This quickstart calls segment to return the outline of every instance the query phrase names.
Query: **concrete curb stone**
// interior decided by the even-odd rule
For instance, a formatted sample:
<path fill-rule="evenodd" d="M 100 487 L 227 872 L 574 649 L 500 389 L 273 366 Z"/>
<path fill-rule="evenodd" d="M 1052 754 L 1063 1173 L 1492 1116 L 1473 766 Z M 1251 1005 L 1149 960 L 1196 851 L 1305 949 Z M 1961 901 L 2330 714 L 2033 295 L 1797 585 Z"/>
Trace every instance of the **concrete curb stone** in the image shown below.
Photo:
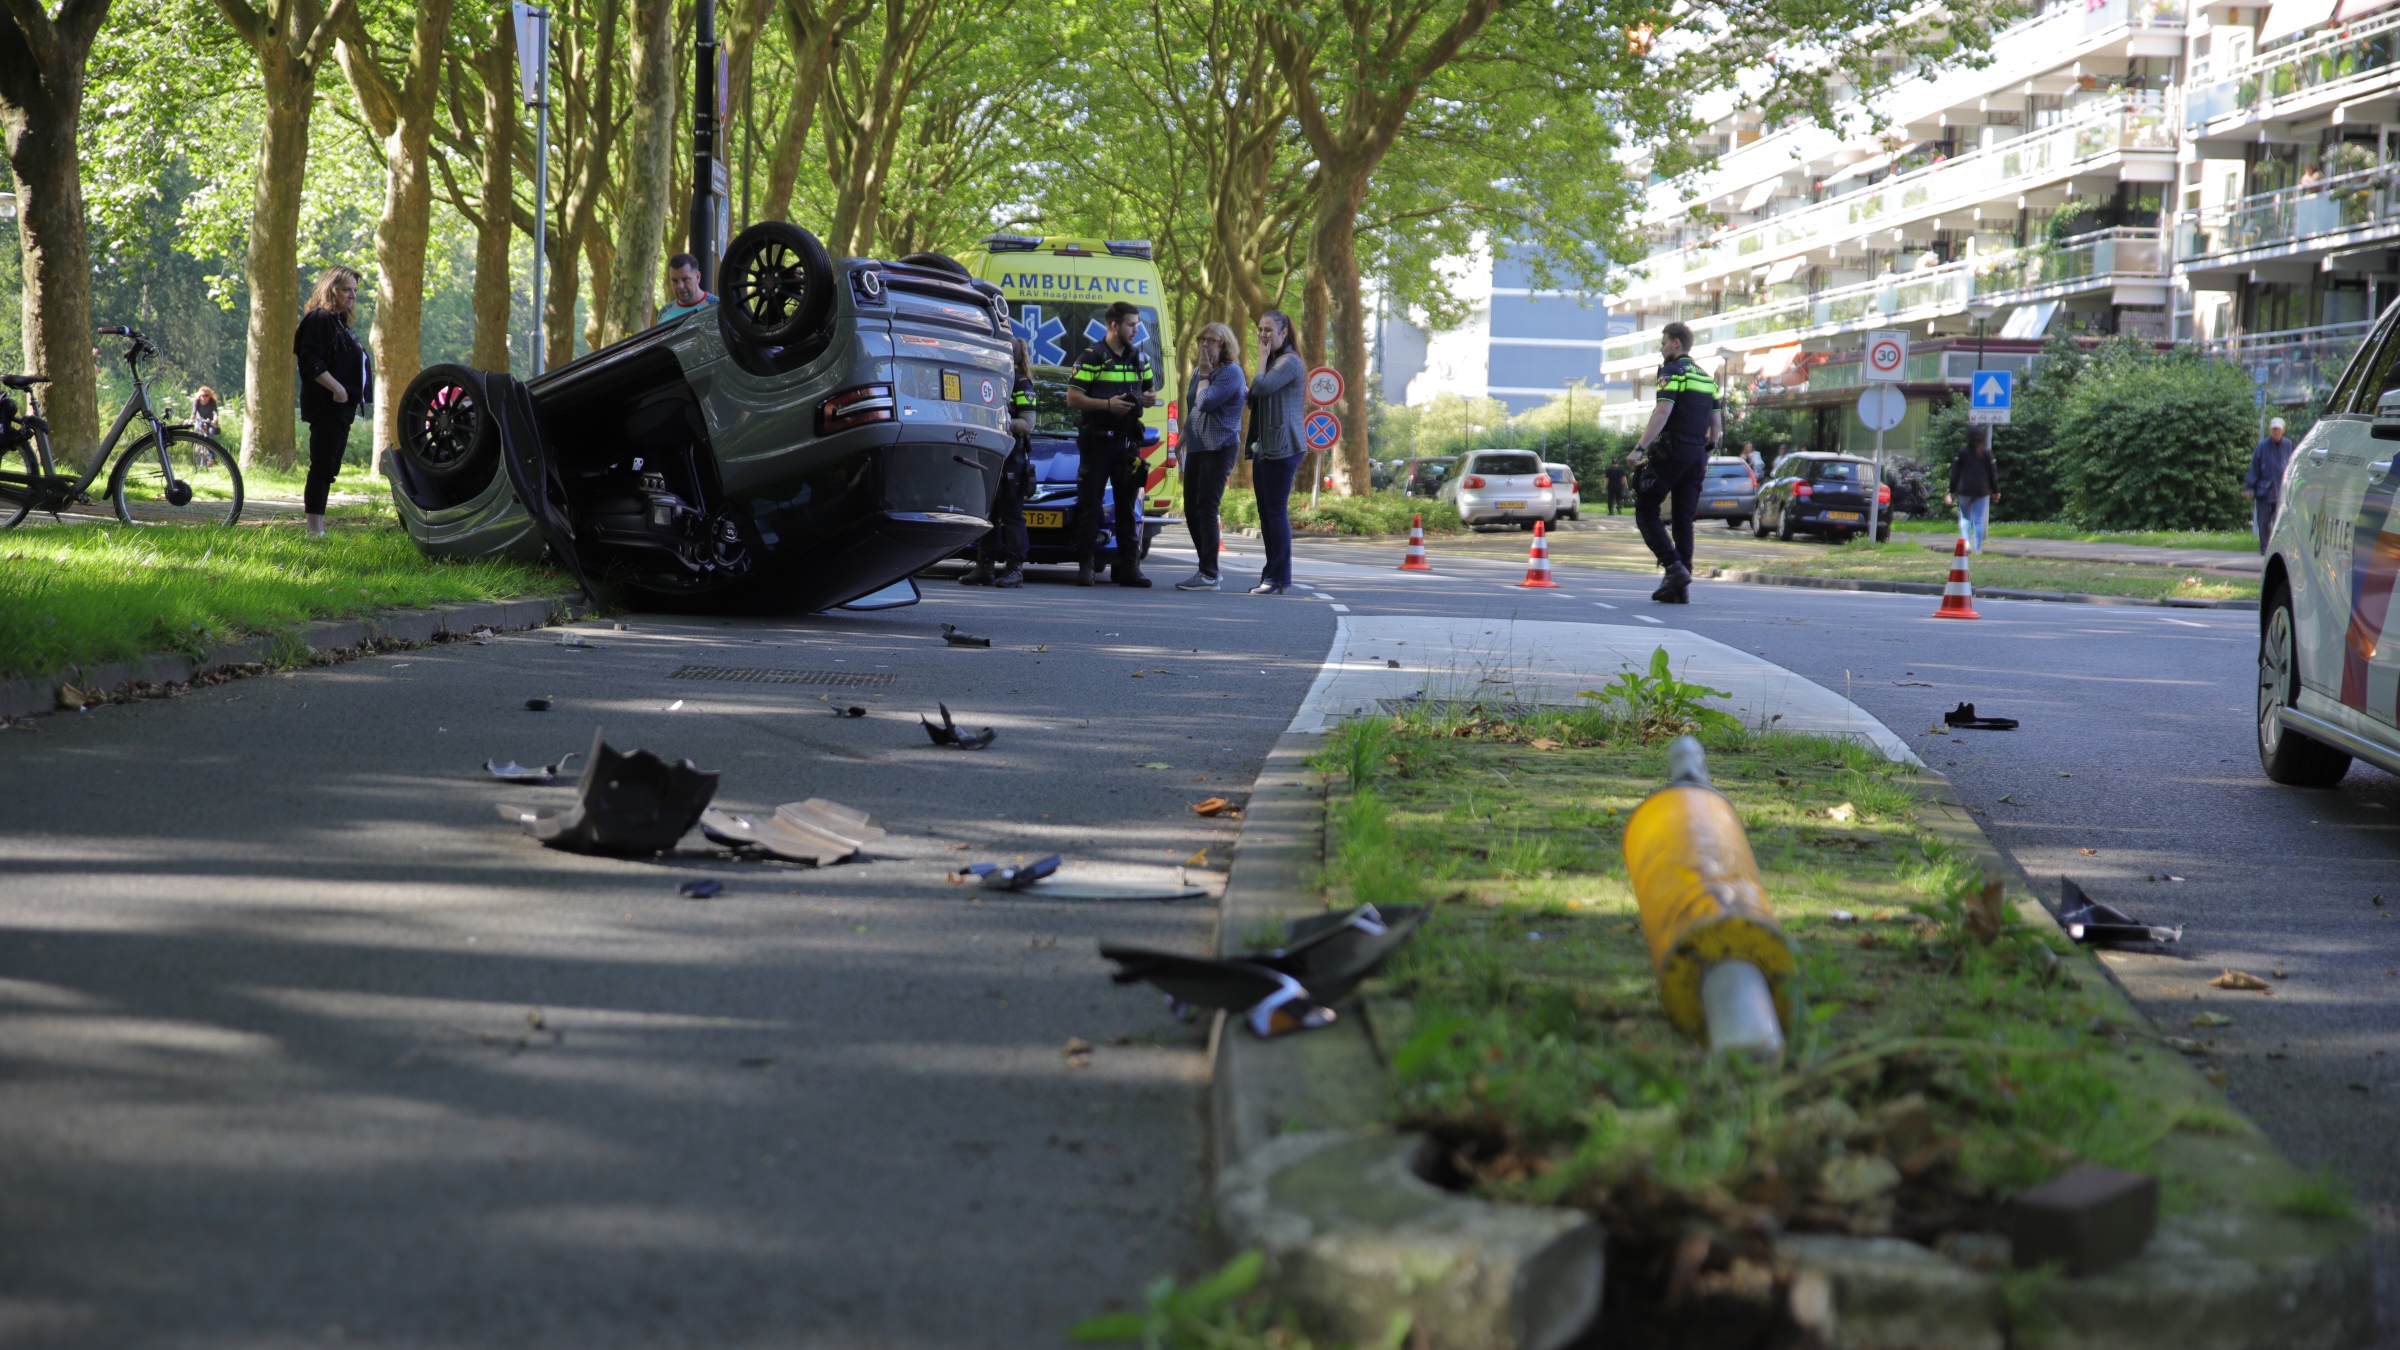
<path fill-rule="evenodd" d="M 134 662 L 65 667 L 47 675 L 0 683 L 0 717 L 23 717 L 57 711 L 57 692 L 62 683 L 102 691 L 117 691 L 137 681 L 160 685 L 183 683 L 207 672 L 271 660 L 282 643 L 295 641 L 314 651 L 357 648 L 374 639 L 423 644 L 447 633 L 467 633 L 480 626 L 509 632 L 568 621 L 590 611 L 581 596 L 550 596 L 424 608 L 389 609 L 358 618 L 306 622 L 278 635 L 252 636 L 216 646 L 197 659 L 177 652 L 152 653 Z"/>
<path fill-rule="evenodd" d="M 1379 1046 L 1368 1000 L 1351 1000 L 1333 1027 L 1262 1043 L 1220 1016 L 1212 1032 L 1211 1159 L 1218 1233 L 1233 1248 L 1261 1248 L 1273 1290 L 1332 1334 L 1358 1341 L 1383 1334 L 1395 1312 L 1409 1312 L 1419 1344 L 1434 1350 L 1556 1350 L 1584 1332 L 1602 1304 L 1605 1237 L 1588 1216 L 1571 1210 L 1496 1204 L 1440 1190 L 1421 1178 L 1422 1136 L 1394 1133 L 1385 1122 L 1389 1046 Z M 2222 1207 L 2205 1213 L 2169 1213 L 2140 1257 L 2104 1275 L 2052 1282 L 2045 1294 L 2053 1350 L 2350 1350 L 2374 1336 L 2372 1257 L 2366 1227 Z M 2004 1350 L 2012 1343 L 2003 1280 L 1901 1239 L 1795 1233 L 1776 1243 L 1791 1272 L 1790 1313 L 1831 1350 Z M 1328 822 L 1326 786 L 1306 762 L 1321 738 L 1287 732 L 1270 754 L 1250 799 L 1218 922 L 1220 955 L 1277 935 L 1284 920 L 1315 911 Z M 2026 923 L 2055 928 L 2055 921 L 1940 773 L 1918 769 L 1912 784 L 1929 806 L 1920 820 L 1986 874 L 2012 879 L 2013 905 Z M 2165 1142 L 2186 1170 L 2297 1180 L 2299 1174 L 2258 1136 L 2176 1136 Z M 2224 1105 L 2185 1062 L 2170 1058 L 2171 1071 L 2191 1077 L 2193 1099 Z"/>
<path fill-rule="evenodd" d="M 1975 597 L 2102 605 L 2257 611 L 2260 607 L 2256 600 L 2227 600 L 2174 597 L 2155 599 L 2012 589 L 1976 587 Z M 1940 596 L 1945 588 L 1941 584 L 1870 579 L 1799 576 L 1764 573 L 1746 569 L 1726 569 L 1715 579 L 1745 584 L 1783 586 L 1804 588 Z"/>

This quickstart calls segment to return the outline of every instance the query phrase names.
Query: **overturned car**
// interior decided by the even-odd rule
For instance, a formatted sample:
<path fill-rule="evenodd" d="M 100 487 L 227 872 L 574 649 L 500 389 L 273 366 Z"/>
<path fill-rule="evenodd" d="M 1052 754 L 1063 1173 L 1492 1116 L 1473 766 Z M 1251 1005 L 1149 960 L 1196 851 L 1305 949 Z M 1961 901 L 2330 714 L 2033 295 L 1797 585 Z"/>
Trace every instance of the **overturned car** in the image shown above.
<path fill-rule="evenodd" d="M 783 222 L 760 222 L 732 241 L 719 272 L 719 304 L 638 334 L 527 381 L 447 363 L 425 369 L 400 396 L 396 453 L 385 458 L 400 519 L 423 551 L 442 556 L 552 556 L 583 583 L 621 589 L 635 602 L 678 608 L 816 610 L 879 591 L 984 535 L 1011 441 L 1006 425 L 1011 376 L 1009 315 L 998 290 L 942 255 L 832 260 L 810 232 Z"/>

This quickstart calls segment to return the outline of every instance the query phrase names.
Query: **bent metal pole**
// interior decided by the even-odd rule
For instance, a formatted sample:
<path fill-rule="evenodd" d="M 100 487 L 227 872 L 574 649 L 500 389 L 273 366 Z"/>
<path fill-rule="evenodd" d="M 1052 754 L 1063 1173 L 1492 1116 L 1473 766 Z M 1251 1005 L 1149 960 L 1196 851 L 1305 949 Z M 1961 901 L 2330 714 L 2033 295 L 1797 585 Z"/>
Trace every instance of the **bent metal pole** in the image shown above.
<path fill-rule="evenodd" d="M 695 66 L 693 84 L 693 190 L 688 229 L 688 251 L 698 260 L 704 286 L 716 285 L 715 268 L 724 242 L 717 237 L 717 223 L 724 192 L 718 158 L 720 86 L 719 46 L 715 30 L 715 0 L 698 0 L 696 17 Z"/>

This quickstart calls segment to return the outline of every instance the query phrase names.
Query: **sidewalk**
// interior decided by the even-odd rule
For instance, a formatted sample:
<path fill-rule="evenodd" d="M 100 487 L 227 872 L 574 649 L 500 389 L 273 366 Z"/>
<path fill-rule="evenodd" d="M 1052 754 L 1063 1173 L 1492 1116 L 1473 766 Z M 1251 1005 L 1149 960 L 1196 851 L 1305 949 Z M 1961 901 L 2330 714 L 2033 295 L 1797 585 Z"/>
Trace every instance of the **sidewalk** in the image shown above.
<path fill-rule="evenodd" d="M 2258 576 L 2263 570 L 2264 556 L 2213 549 L 2174 548 L 2142 545 L 1989 536 L 1981 552 L 2010 557 L 2147 565 Z M 1947 533 L 1906 535 L 1929 549 L 1946 554 L 1954 551 L 1956 534 Z"/>

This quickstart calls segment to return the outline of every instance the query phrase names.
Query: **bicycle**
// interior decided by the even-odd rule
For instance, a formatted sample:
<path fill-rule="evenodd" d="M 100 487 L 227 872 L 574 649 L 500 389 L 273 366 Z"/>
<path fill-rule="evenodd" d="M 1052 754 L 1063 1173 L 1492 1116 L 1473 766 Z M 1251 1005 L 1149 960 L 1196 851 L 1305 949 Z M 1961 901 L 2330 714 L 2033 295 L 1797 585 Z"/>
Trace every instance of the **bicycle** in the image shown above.
<path fill-rule="evenodd" d="M 88 492 L 137 416 L 150 428 L 116 457 L 106 490 L 120 521 L 129 525 L 159 521 L 230 525 L 239 520 L 244 500 L 242 477 L 236 458 L 213 439 L 186 425 L 168 423 L 153 402 L 139 362 L 159 353 L 150 340 L 126 326 L 99 329 L 101 334 L 130 340 L 124 358 L 135 385 L 87 472 L 79 478 L 58 472 L 34 388 L 51 380 L 44 374 L 0 374 L 0 385 L 26 394 L 29 411 L 11 427 L 0 423 L 0 529 L 16 528 L 34 510 L 57 516 L 60 510 L 91 501 Z"/>

